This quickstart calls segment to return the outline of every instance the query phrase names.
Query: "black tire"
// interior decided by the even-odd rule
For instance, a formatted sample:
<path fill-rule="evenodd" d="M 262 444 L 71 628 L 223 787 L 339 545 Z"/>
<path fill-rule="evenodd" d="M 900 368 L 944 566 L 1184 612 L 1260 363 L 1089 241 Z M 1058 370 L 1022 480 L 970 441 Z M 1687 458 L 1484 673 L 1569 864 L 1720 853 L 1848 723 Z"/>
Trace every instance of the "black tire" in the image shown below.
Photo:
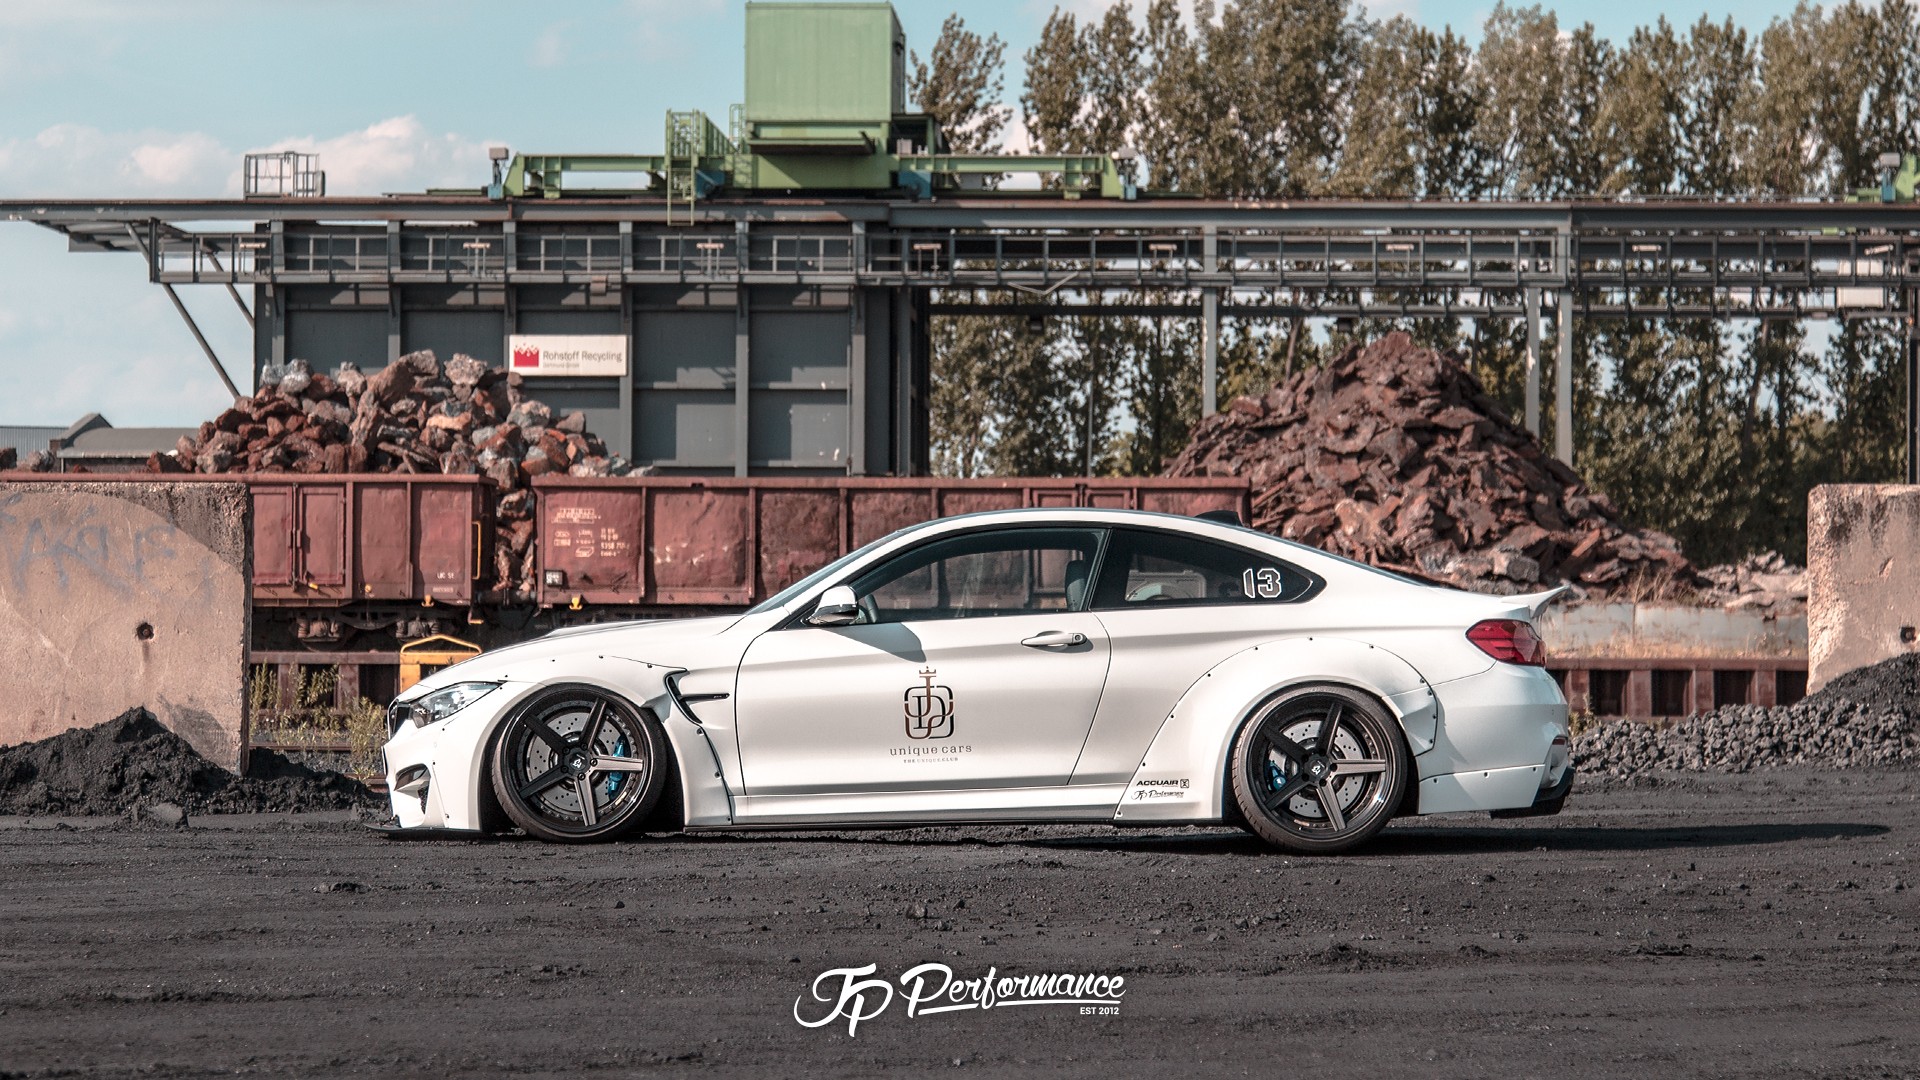
<path fill-rule="evenodd" d="M 1409 755 L 1398 723 L 1371 697 L 1340 686 L 1312 686 L 1284 692 L 1259 707 L 1244 725 L 1232 751 L 1231 784 L 1236 803 L 1252 831 L 1272 845 L 1292 853 L 1310 855 L 1346 852 L 1368 841 L 1389 823 L 1401 803 Z"/>
<path fill-rule="evenodd" d="M 494 740 L 491 769 L 494 792 L 507 816 L 530 835 L 553 842 L 588 842 L 614 839 L 644 819 L 660 798 L 671 759 L 664 730 L 650 710 L 634 706 L 614 694 L 588 685 L 554 686 L 527 700 L 503 723 Z"/>

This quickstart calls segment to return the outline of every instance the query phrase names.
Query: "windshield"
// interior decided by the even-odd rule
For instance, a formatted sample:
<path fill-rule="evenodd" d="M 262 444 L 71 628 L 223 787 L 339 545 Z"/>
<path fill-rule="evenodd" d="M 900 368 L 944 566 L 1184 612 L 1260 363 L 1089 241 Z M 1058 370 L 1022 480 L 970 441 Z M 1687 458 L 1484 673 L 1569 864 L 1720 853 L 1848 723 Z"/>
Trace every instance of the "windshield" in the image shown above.
<path fill-rule="evenodd" d="M 801 595 L 833 578 L 877 549 L 904 534 L 924 527 L 931 522 L 913 525 L 891 533 L 833 561 L 793 583 L 749 610 L 747 614 L 757 614 L 781 609 Z"/>

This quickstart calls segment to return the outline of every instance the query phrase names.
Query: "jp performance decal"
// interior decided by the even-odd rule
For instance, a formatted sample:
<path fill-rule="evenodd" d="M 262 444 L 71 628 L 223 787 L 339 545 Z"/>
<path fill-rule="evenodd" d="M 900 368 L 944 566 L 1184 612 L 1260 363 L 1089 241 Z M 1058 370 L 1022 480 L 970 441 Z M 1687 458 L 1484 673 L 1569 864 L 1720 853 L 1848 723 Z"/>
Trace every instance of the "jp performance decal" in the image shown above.
<path fill-rule="evenodd" d="M 919 672 L 923 684 L 908 688 L 904 693 L 905 730 L 908 738 L 919 740 L 951 738 L 954 734 L 953 693 L 949 687 L 934 684 L 935 669 L 928 667 Z"/>
<path fill-rule="evenodd" d="M 959 979 L 951 967 L 938 963 L 922 964 L 902 973 L 895 984 L 877 975 L 876 963 L 862 966 L 830 969 L 817 976 L 809 989 L 815 1005 L 808 1005 L 806 993 L 796 998 L 792 1016 L 803 1027 L 820 1028 L 845 1018 L 849 1037 L 857 1037 L 857 1026 L 884 1013 L 897 997 L 905 1003 L 905 1016 L 915 1018 L 951 1012 L 986 1011 L 1017 1006 L 1068 1006 L 1080 1015 L 1117 1016 L 1126 990 L 1125 976 L 1080 972 L 1062 972 L 1003 977 L 993 966 L 981 978 Z M 822 1014 L 813 1018 L 804 1017 L 802 1008 Z"/>

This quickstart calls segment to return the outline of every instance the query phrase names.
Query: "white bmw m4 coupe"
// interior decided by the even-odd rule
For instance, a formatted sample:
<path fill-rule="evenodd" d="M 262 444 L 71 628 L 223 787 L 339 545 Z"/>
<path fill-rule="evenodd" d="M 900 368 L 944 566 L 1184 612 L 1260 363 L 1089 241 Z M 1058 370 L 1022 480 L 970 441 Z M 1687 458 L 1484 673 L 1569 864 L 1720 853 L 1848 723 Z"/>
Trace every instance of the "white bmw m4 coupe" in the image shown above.
<path fill-rule="evenodd" d="M 392 703 L 385 757 L 397 829 L 493 831 L 515 826 L 548 841 L 608 840 L 662 811 L 690 831 L 1021 822 L 1240 825 L 1290 853 L 1334 853 L 1365 843 L 1397 815 L 1479 811 L 1555 814 L 1572 786 L 1567 708 L 1531 622 L 1555 593 L 1497 597 L 1428 586 L 1220 520 L 1129 511 L 1022 509 L 946 518 L 901 530 L 833 562 L 741 615 L 572 627 L 438 671 Z"/>

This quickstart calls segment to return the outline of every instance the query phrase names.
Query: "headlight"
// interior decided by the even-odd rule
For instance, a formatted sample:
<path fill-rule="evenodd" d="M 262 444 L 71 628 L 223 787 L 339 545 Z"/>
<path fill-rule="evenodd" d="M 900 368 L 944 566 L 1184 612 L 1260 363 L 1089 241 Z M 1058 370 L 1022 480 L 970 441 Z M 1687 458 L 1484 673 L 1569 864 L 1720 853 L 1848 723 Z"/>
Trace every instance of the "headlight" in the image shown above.
<path fill-rule="evenodd" d="M 489 682 L 467 682 L 453 685 L 431 693 L 411 703 L 410 718 L 416 726 L 426 726 L 450 717 L 497 688 L 500 684 Z"/>

